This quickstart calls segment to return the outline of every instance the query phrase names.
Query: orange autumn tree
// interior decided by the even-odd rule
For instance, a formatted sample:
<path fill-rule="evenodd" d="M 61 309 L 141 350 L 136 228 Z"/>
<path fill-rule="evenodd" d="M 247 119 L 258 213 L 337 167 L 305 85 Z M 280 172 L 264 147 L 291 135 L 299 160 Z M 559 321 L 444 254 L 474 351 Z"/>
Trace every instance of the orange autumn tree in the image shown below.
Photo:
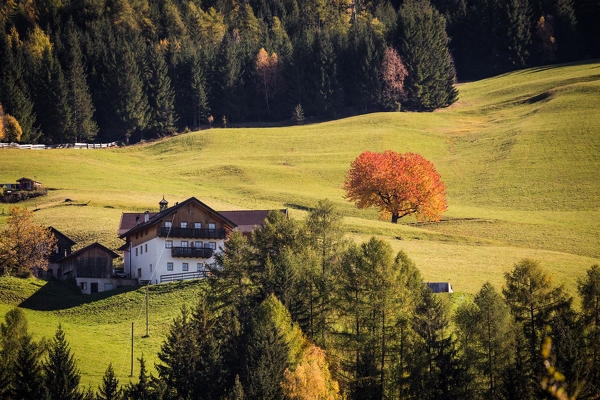
<path fill-rule="evenodd" d="M 364 152 L 355 159 L 348 172 L 344 186 L 346 193 L 346 198 L 356 203 L 358 208 L 377 207 L 385 214 L 391 214 L 391 219 L 394 224 L 402 217 L 413 214 L 421 221 L 437 221 L 447 209 L 444 183 L 432 163 L 417 153 L 397 153 L 389 150 L 381 153 Z"/>
<path fill-rule="evenodd" d="M 287 398 L 291 400 L 336 400 L 340 399 L 338 383 L 332 377 L 325 356 L 325 352 L 320 348 L 311 344 L 305 351 L 301 360 L 294 370 L 286 369 L 284 373 L 284 378 L 281 385 Z"/>

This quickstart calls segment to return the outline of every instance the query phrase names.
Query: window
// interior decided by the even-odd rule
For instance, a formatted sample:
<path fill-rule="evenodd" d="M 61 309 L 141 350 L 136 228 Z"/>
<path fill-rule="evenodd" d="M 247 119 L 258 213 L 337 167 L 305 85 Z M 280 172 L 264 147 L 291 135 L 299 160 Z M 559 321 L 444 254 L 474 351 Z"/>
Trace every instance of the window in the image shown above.
<path fill-rule="evenodd" d="M 145 244 L 144 247 L 144 251 L 147 252 L 148 251 L 147 246 L 147 244 Z"/>
<path fill-rule="evenodd" d="M 165 243 L 165 248 L 172 248 L 173 246 L 173 241 L 171 240 L 167 240 Z"/>
<path fill-rule="evenodd" d="M 194 245 L 194 247 L 198 248 L 202 248 L 203 244 L 202 241 L 196 241 Z"/>
<path fill-rule="evenodd" d="M 182 271 L 187 271 L 189 270 L 189 266 L 188 263 L 183 263 L 182 266 Z"/>
<path fill-rule="evenodd" d="M 194 224 L 194 228 L 196 229 L 200 229 L 202 228 L 202 224 L 198 222 L 195 222 Z"/>
<path fill-rule="evenodd" d="M 80 287 L 82 291 L 86 291 L 87 289 L 87 282 L 80 282 Z"/>
<path fill-rule="evenodd" d="M 149 266 L 149 271 L 152 272 L 153 268 L 151 263 Z"/>
<path fill-rule="evenodd" d="M 171 221 L 165 221 L 164 226 L 167 228 L 171 228 L 172 224 Z"/>
<path fill-rule="evenodd" d="M 135 251 L 135 255 L 138 256 L 138 248 L 136 247 Z"/>
<path fill-rule="evenodd" d="M 209 248 L 213 249 L 214 251 L 216 248 L 216 242 L 209 242 Z"/>
<path fill-rule="evenodd" d="M 172 262 L 168 262 L 167 265 L 167 271 L 173 271 L 173 264 Z"/>
<path fill-rule="evenodd" d="M 140 255 L 143 254 L 143 246 L 141 246 L 139 247 L 140 251 Z"/>
<path fill-rule="evenodd" d="M 187 228 L 187 222 L 181 222 L 180 225 L 181 228 Z"/>
<path fill-rule="evenodd" d="M 208 229 L 214 230 L 215 228 L 215 224 L 213 223 L 209 223 L 208 225 Z"/>
<path fill-rule="evenodd" d="M 197 272 L 201 272 L 205 269 L 203 269 L 203 264 L 201 263 L 197 263 Z"/>
<path fill-rule="evenodd" d="M 181 241 L 181 247 L 188 247 L 188 241 Z"/>

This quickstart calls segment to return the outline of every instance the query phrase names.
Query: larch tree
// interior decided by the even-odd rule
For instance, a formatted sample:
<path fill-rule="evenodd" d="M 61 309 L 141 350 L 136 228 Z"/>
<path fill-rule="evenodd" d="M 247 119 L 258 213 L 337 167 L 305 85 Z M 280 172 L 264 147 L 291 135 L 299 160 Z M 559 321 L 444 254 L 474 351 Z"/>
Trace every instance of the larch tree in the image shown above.
<path fill-rule="evenodd" d="M 382 82 L 382 87 L 380 97 L 380 103 L 386 110 L 396 111 L 400 109 L 401 103 L 405 98 L 404 83 L 408 72 L 396 50 L 391 47 L 387 47 L 383 56 L 380 72 L 380 78 Z"/>
<path fill-rule="evenodd" d="M 600 392 L 600 267 L 594 264 L 587 272 L 585 277 L 578 282 L 578 291 L 581 297 L 582 309 L 582 319 L 585 330 L 584 334 L 589 363 L 588 369 L 590 372 L 589 381 L 593 386 L 592 391 Z"/>
<path fill-rule="evenodd" d="M 529 373 L 529 385 L 532 387 L 537 385 L 536 376 L 542 365 L 539 351 L 545 328 L 549 323 L 555 312 L 566 305 L 568 301 L 561 287 L 553 287 L 551 277 L 544 272 L 536 261 L 525 259 L 515 265 L 512 271 L 505 274 L 505 286 L 502 291 L 513 316 L 518 323 L 522 323 L 524 336 L 527 340 L 528 357 L 525 362 Z"/>
<path fill-rule="evenodd" d="M 267 115 L 271 115 L 270 101 L 274 95 L 274 93 L 277 89 L 279 61 L 277 54 L 273 52 L 270 56 L 265 49 L 261 48 L 258 53 L 256 59 L 256 71 L 259 77 L 260 87 L 264 96 L 267 113 Z"/>
<path fill-rule="evenodd" d="M 346 198 L 356 203 L 358 208 L 366 208 L 372 206 L 378 207 L 382 213 L 391 214 L 391 220 L 394 224 L 402 217 L 413 214 L 420 220 L 439 220 L 442 214 L 447 208 L 444 183 L 432 163 L 417 153 L 397 153 L 388 150 L 383 153 L 364 152 L 354 160 L 347 174 L 344 186 L 346 193 Z"/>

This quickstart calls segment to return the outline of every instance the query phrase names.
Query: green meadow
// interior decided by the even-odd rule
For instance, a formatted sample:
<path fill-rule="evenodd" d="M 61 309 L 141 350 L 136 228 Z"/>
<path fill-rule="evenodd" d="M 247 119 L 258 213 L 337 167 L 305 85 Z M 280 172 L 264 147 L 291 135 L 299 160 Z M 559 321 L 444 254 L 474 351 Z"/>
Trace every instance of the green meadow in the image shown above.
<path fill-rule="evenodd" d="M 426 281 L 450 281 L 457 292 L 475 293 L 486 280 L 501 288 L 504 273 L 523 257 L 535 259 L 574 295 L 578 279 L 589 266 L 600 262 L 600 62 L 591 62 L 529 69 L 459 85 L 460 99 L 454 106 L 431 113 L 374 113 L 327 122 L 288 127 L 216 129 L 187 133 L 155 142 L 108 150 L 0 150 L 0 182 L 11 182 L 23 176 L 34 177 L 50 188 L 48 196 L 26 201 L 40 223 L 54 226 L 84 245 L 97 240 L 116 249 L 121 243 L 116 234 L 122 211 L 156 210 L 163 195 L 172 205 L 193 195 L 218 210 L 245 208 L 289 208 L 291 217 L 303 219 L 307 209 L 324 197 L 334 202 L 343 214 L 349 238 L 361 242 L 374 235 L 388 240 L 395 250 L 403 250 L 417 263 Z M 176 314 L 180 304 L 193 304 L 200 284 L 166 285 L 164 289 L 154 288 L 152 315 L 155 335 L 143 340 L 142 318 L 136 317 L 143 304 L 142 291 L 120 292 L 111 297 L 83 300 L 73 292 L 66 303 L 49 310 L 29 305 L 28 297 L 51 295 L 60 298 L 60 291 L 44 290 L 43 282 L 1 279 L 0 289 L 12 296 L 0 294 L 0 317 L 13 305 L 25 307 L 32 331 L 39 336 L 50 336 L 60 320 L 80 360 L 85 382 L 97 384 L 108 362 L 112 360 L 124 380 L 128 373 L 128 337 L 132 319 L 136 322 L 136 350 L 153 359 L 169 321 Z M 342 182 L 352 160 L 364 151 L 418 152 L 435 164 L 447 187 L 448 209 L 441 222 L 422 224 L 413 219 L 402 219 L 397 225 L 381 219 L 376 209 L 360 210 L 343 198 Z M 0 211 L 8 212 L 8 205 L 0 203 Z"/>

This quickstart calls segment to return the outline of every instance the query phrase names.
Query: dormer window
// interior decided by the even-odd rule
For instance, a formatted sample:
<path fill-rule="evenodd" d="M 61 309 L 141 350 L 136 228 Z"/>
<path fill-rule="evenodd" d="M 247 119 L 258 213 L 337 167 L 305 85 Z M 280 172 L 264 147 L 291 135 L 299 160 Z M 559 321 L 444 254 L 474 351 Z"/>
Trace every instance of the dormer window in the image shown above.
<path fill-rule="evenodd" d="M 180 225 L 181 228 L 187 228 L 187 222 L 181 222 Z"/>

